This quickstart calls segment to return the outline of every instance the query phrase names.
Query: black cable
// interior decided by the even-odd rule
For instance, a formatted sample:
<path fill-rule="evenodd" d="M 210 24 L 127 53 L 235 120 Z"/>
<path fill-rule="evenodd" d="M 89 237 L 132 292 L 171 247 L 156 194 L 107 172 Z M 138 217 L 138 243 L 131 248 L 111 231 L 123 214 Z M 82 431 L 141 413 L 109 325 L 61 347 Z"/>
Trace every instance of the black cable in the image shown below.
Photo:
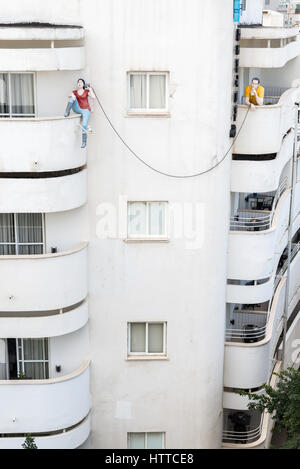
<path fill-rule="evenodd" d="M 173 175 L 159 170 L 153 167 L 136 154 L 132 149 L 125 141 L 115 128 L 107 114 L 104 109 L 94 89 L 93 90 L 96 98 L 101 109 L 103 113 L 113 130 L 124 145 L 131 153 L 137 159 L 143 164 L 152 170 L 162 175 L 173 178 L 178 178 L 180 179 L 197 177 L 205 174 L 211 171 L 221 164 L 225 159 L 229 153 L 237 139 L 243 127 L 249 112 L 250 108 L 249 106 L 245 117 L 236 136 L 233 141 L 230 147 L 220 161 L 210 168 L 202 172 L 197 173 L 190 175 Z"/>

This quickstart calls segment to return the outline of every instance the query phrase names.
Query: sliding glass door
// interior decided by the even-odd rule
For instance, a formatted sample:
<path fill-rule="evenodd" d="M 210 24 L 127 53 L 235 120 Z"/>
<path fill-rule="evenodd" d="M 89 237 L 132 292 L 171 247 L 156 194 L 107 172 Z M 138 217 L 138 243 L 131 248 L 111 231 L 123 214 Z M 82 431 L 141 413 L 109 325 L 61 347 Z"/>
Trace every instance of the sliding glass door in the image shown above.
<path fill-rule="evenodd" d="M 44 253 L 44 218 L 42 214 L 33 214 L 29 213 L 19 214 L 0 214 L 0 255 L 35 255 Z"/>

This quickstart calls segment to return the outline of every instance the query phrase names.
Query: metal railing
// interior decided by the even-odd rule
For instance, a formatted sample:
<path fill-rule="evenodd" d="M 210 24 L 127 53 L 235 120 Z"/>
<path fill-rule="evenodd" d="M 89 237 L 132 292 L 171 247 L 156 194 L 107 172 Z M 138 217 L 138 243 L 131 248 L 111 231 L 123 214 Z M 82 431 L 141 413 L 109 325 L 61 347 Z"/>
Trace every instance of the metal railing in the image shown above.
<path fill-rule="evenodd" d="M 258 425 L 255 429 L 251 429 L 251 423 L 250 425 L 246 425 L 246 430 L 244 431 L 239 431 L 223 430 L 223 442 L 239 444 L 245 444 L 253 442 L 258 440 L 260 437 L 262 433 L 263 417 L 263 413 L 260 419 L 259 427 Z"/>
<path fill-rule="evenodd" d="M 239 209 L 235 215 L 231 217 L 230 222 L 230 231 L 259 231 L 266 230 L 270 228 L 273 222 L 274 214 L 280 198 L 287 188 L 288 184 L 288 179 L 284 178 L 279 185 L 274 198 L 271 212 L 260 210 L 243 209 Z M 241 214 L 246 214 L 252 214 L 247 216 Z"/>
<path fill-rule="evenodd" d="M 223 442 L 233 443 L 238 444 L 245 444 L 250 443 L 259 439 L 261 435 L 262 429 L 262 425 L 260 425 L 260 426 L 253 430 L 251 430 L 243 432 L 231 431 L 226 431 L 228 430 L 223 431 Z"/>
<path fill-rule="evenodd" d="M 264 102 L 263 100 L 263 105 L 273 104 L 277 104 L 281 96 L 288 88 L 282 87 L 265 87 L 264 92 L 265 90 Z M 243 96 L 242 95 L 240 104 L 245 104 L 245 96 Z"/>
<path fill-rule="evenodd" d="M 230 219 L 230 231 L 260 231 L 269 229 L 271 222 L 271 213 L 252 211 L 254 210 L 239 209 L 237 214 Z M 251 216 L 240 215 L 246 213 L 251 213 Z"/>
<path fill-rule="evenodd" d="M 274 287 L 274 291 L 276 290 L 281 280 L 284 276 L 284 274 L 287 269 L 288 263 L 288 259 L 286 259 L 282 267 L 275 277 Z M 296 244 L 293 244 L 293 247 L 291 253 L 291 263 L 296 256 L 300 250 L 300 242 Z"/>
<path fill-rule="evenodd" d="M 226 328 L 225 340 L 229 342 L 243 342 L 247 343 L 258 342 L 264 339 L 266 334 L 268 311 L 260 312 L 245 310 L 233 310 L 233 316 L 234 324 Z"/>

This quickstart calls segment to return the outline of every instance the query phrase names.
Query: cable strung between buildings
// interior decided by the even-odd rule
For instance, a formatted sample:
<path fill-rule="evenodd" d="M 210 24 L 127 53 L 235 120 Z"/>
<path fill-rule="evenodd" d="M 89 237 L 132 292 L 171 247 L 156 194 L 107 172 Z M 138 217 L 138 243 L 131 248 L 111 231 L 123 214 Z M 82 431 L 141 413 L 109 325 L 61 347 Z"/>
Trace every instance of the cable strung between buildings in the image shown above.
<path fill-rule="evenodd" d="M 109 123 L 115 133 L 124 145 L 135 158 L 136 158 L 143 164 L 153 171 L 166 177 L 182 179 L 193 178 L 203 175 L 210 172 L 216 168 L 224 161 L 231 150 L 239 135 L 244 125 L 250 109 L 250 106 L 248 109 L 245 117 L 236 136 L 233 141 L 230 147 L 221 160 L 207 170 L 189 175 L 175 175 L 161 171 L 155 168 L 149 164 L 138 155 L 134 151 L 126 142 L 119 133 L 111 121 L 101 103 L 94 89 L 95 95 L 98 103 L 105 117 Z"/>

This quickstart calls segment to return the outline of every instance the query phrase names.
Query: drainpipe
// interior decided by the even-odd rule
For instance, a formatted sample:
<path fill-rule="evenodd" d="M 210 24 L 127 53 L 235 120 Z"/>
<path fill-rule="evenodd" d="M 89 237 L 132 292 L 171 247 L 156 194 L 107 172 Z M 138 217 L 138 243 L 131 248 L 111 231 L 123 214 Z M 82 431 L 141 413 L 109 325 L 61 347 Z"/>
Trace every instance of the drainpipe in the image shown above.
<path fill-rule="evenodd" d="M 285 369 L 286 353 L 286 341 L 287 329 L 288 313 L 289 301 L 290 279 L 290 265 L 291 261 L 292 239 L 292 226 L 293 222 L 294 200 L 295 190 L 297 175 L 297 157 L 298 135 L 298 116 L 300 103 L 298 102 L 294 104 L 296 105 L 295 114 L 294 137 L 293 157 L 292 170 L 292 177 L 291 192 L 289 212 L 288 235 L 288 252 L 287 265 L 286 278 L 285 299 L 283 319 L 283 329 L 282 352 L 282 368 Z"/>

